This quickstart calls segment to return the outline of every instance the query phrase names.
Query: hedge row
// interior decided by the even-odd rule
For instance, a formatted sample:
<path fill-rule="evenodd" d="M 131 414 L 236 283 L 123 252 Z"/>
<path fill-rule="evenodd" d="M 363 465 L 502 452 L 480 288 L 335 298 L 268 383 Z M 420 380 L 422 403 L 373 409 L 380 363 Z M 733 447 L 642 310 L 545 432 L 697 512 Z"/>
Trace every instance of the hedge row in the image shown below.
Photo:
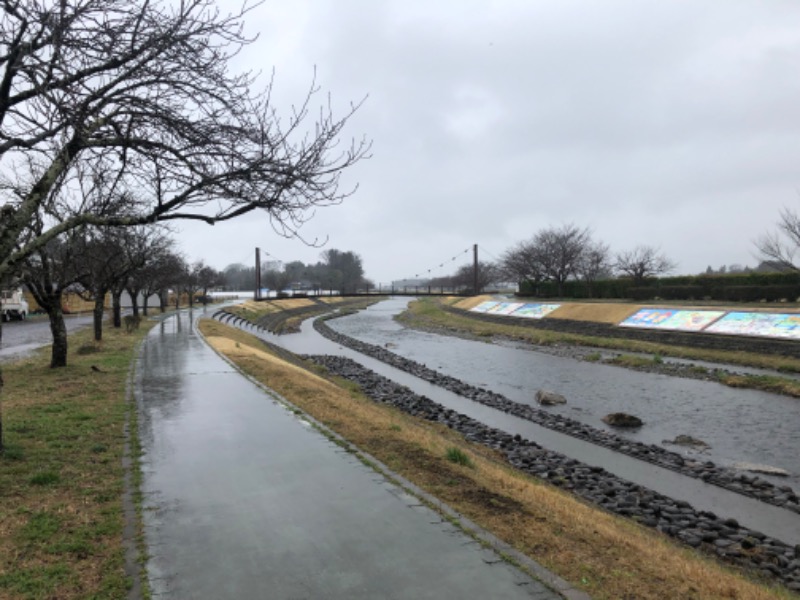
<path fill-rule="evenodd" d="M 642 301 L 657 299 L 670 300 L 714 300 L 735 302 L 782 301 L 796 302 L 800 297 L 800 273 L 758 274 L 745 275 L 695 276 L 687 276 L 652 279 L 637 283 L 630 279 L 619 279 L 605 280 L 589 283 L 582 281 L 569 281 L 563 284 L 563 292 L 559 296 L 557 286 L 550 282 L 534 284 L 527 282 L 521 283 L 519 295 L 543 298 L 565 297 L 579 299 L 595 298 L 600 299 L 630 299 Z"/>

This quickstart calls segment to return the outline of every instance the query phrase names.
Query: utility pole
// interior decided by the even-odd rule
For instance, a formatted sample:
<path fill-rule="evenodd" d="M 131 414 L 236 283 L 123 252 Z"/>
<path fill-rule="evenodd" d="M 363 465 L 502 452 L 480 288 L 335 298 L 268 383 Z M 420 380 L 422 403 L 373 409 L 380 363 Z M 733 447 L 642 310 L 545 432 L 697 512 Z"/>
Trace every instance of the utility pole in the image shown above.
<path fill-rule="evenodd" d="M 261 265 L 260 248 L 256 247 L 255 250 L 255 281 L 254 300 L 259 300 L 261 291 Z"/>
<path fill-rule="evenodd" d="M 474 243 L 473 250 L 473 295 L 477 295 L 479 293 L 478 284 L 478 245 Z"/>

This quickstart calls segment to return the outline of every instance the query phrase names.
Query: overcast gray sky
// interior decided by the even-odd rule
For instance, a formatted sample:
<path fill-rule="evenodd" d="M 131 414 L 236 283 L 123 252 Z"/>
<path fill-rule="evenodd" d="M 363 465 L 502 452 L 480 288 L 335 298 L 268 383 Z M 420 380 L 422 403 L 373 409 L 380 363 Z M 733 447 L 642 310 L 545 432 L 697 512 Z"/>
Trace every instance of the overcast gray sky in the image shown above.
<path fill-rule="evenodd" d="M 373 139 L 373 157 L 346 173 L 345 184 L 360 183 L 359 191 L 341 205 L 319 210 L 301 231 L 307 240 L 328 239 L 326 247 L 354 251 L 362 256 L 367 276 L 378 284 L 416 275 L 445 276 L 470 259 L 463 251 L 478 243 L 482 258 L 492 259 L 541 228 L 571 223 L 588 227 L 615 252 L 643 244 L 655 245 L 679 265 L 674 273 L 694 273 L 732 263 L 755 265 L 753 238 L 775 227 L 781 207 L 800 205 L 800 2 L 772 0 L 669 1 L 665 0 L 480 0 L 268 0 L 248 17 L 247 28 L 261 37 L 237 59 L 236 66 L 263 70 L 266 77 L 275 69 L 275 104 L 281 111 L 302 100 L 316 70 L 318 83 L 341 113 L 350 102 L 369 97 L 351 121 L 345 134 Z M 201 259 L 220 269 L 233 262 L 251 262 L 255 245 L 282 261 L 316 262 L 322 249 L 278 237 L 262 213 L 221 226 L 182 225 L 181 245 L 189 260 Z"/>

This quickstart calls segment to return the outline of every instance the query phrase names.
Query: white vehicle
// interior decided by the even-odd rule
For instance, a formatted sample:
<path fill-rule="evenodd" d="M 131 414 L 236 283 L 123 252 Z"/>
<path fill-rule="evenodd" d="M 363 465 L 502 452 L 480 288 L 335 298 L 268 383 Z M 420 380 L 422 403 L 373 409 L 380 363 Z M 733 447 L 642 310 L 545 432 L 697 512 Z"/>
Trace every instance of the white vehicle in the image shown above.
<path fill-rule="evenodd" d="M 25 298 L 21 288 L 17 288 L 0 291 L 0 310 L 3 322 L 13 319 L 23 320 L 27 317 L 29 310 L 29 306 Z"/>

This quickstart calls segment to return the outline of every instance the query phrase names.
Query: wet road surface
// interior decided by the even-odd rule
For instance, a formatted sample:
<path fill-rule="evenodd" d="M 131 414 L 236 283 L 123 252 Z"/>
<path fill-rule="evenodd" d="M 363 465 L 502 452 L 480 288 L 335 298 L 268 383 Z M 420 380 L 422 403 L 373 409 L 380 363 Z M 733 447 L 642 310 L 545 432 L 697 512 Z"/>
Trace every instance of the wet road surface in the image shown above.
<path fill-rule="evenodd" d="M 477 598 L 530 598 L 553 599 L 560 597 L 480 546 L 409 495 L 342 450 L 218 357 L 193 330 L 190 316 L 183 312 L 154 328 L 144 344 L 137 368 L 135 391 L 140 416 L 145 502 L 145 534 L 149 552 L 148 573 L 155 598 L 331 598 Z"/>
<path fill-rule="evenodd" d="M 0 361 L 19 358 L 40 347 L 49 345 L 53 342 L 48 317 L 36 317 L 23 321 L 10 321 L 2 324 L 2 340 L 0 340 Z M 65 323 L 68 332 L 92 324 L 92 314 L 83 315 L 65 315 Z"/>

